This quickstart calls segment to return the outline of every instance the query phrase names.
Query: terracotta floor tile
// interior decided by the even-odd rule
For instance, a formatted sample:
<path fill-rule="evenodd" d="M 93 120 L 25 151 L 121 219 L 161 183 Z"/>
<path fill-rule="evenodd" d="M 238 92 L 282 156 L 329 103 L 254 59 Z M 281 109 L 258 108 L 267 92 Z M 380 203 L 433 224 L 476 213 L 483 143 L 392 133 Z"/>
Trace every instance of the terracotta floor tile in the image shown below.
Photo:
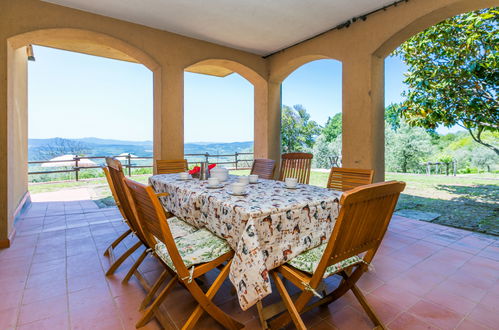
<path fill-rule="evenodd" d="M 18 308 L 21 304 L 21 303 L 23 292 L 22 290 L 17 290 L 19 291 L 3 292 L 1 293 L 0 306 L 0 311 L 9 310 L 13 308 Z"/>
<path fill-rule="evenodd" d="M 423 300 L 419 302 L 410 308 L 409 312 L 417 316 L 426 322 L 440 328 L 445 329 L 453 329 L 460 323 L 464 316 L 453 311 L 446 309 L 441 306 L 428 301 Z"/>
<path fill-rule="evenodd" d="M 437 328 L 427 323 L 415 316 L 409 313 L 403 312 L 405 313 L 400 314 L 396 319 L 388 324 L 388 328 L 392 330 L 432 330 Z"/>
<path fill-rule="evenodd" d="M 398 306 L 402 308 L 402 309 L 406 309 L 412 306 L 417 303 L 420 299 L 419 297 L 408 291 L 404 290 L 392 285 L 386 284 L 374 290 L 371 294 L 378 296 L 388 302 Z"/>
<path fill-rule="evenodd" d="M 69 303 L 70 311 L 81 309 L 94 309 L 107 306 L 108 305 L 113 305 L 113 300 L 108 288 L 106 287 L 93 286 L 89 288 L 74 292 L 68 293 L 69 299 Z"/>
<path fill-rule="evenodd" d="M 467 282 L 458 281 L 449 279 L 439 284 L 434 288 L 439 289 L 455 294 L 478 303 L 486 294 L 486 290 L 479 288 L 473 283 L 472 279 Z"/>
<path fill-rule="evenodd" d="M 365 329 L 371 329 L 375 326 L 366 315 L 349 306 L 336 313 L 333 313 L 329 316 L 324 319 L 330 323 L 338 329 L 354 329 L 358 330 Z"/>
<path fill-rule="evenodd" d="M 466 315 L 475 308 L 477 304 L 476 302 L 460 296 L 448 291 L 440 289 L 432 289 L 427 295 L 426 293 L 425 299 L 430 301 L 438 305 L 454 311 L 459 314 Z"/>
<path fill-rule="evenodd" d="M 66 273 L 59 270 L 52 270 L 50 271 L 44 272 L 36 274 L 30 274 L 27 280 L 26 288 L 31 288 L 42 287 L 46 284 L 51 282 L 55 282 L 66 283 Z"/>
<path fill-rule="evenodd" d="M 499 322 L 499 314 L 497 311 L 497 302 L 493 305 L 494 307 L 488 305 L 482 304 L 477 305 L 473 311 L 469 314 L 468 319 L 475 322 L 488 327 L 492 329 L 497 329 Z"/>
<path fill-rule="evenodd" d="M 19 324 L 22 325 L 49 318 L 57 315 L 62 314 L 67 312 L 67 297 L 68 296 L 64 295 L 40 301 L 35 302 L 22 306 L 20 311 Z"/>
<path fill-rule="evenodd" d="M 48 318 L 19 326 L 17 329 L 20 330 L 64 330 L 69 328 L 68 315 L 66 312 L 61 314 L 55 315 Z"/>
<path fill-rule="evenodd" d="M 456 329 L 457 330 L 490 330 L 491 328 L 486 327 L 482 325 L 468 319 L 464 319 L 458 326 Z"/>
<path fill-rule="evenodd" d="M 24 291 L 23 301 L 23 305 L 25 305 L 55 297 L 65 295 L 67 294 L 66 283 L 61 281 L 54 281 L 52 282 L 47 282 L 45 285 L 28 288 Z"/>
<path fill-rule="evenodd" d="M 17 322 L 18 310 L 17 308 L 12 308 L 10 309 L 0 310 L 0 329 L 5 330 L 11 330 L 15 329 L 16 323 Z"/>
<path fill-rule="evenodd" d="M 366 299 L 380 319 L 385 325 L 395 319 L 403 310 L 402 308 L 379 297 L 375 295 L 367 294 Z M 362 314 L 366 312 L 361 308 L 357 308 Z"/>
<path fill-rule="evenodd" d="M 30 270 L 30 275 L 33 275 L 43 273 L 49 271 L 54 271 L 64 273 L 66 272 L 66 262 L 65 258 L 60 258 L 62 259 L 57 259 L 44 262 L 37 262 L 32 264 Z"/>
<path fill-rule="evenodd" d="M 363 275 L 357 283 L 358 287 L 362 289 L 365 292 L 370 292 L 384 284 L 384 282 L 375 277 L 372 273 L 368 272 Z"/>

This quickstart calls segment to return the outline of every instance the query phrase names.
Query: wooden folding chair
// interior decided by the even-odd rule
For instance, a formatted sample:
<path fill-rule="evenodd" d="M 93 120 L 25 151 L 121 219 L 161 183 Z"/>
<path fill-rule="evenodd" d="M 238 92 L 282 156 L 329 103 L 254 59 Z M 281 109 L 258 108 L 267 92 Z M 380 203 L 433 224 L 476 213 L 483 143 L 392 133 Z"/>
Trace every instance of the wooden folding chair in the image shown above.
<path fill-rule="evenodd" d="M 143 316 L 136 325 L 137 328 L 145 325 L 154 315 L 157 309 L 177 282 L 186 288 L 199 304 L 184 325 L 182 329 L 193 329 L 199 319 L 205 311 L 218 322 L 228 329 L 239 329 L 244 326 L 233 319 L 211 301 L 228 275 L 234 253 L 225 240 L 219 238 L 205 229 L 201 229 L 188 235 L 176 239 L 173 235 L 170 225 L 167 221 L 165 211 L 151 186 L 146 186 L 126 178 L 123 178 L 128 190 L 128 194 L 132 207 L 150 245 L 154 247 L 154 253 L 167 270 L 172 268 L 176 273 L 145 311 Z M 195 279 L 216 268 L 221 268 L 220 273 L 206 293 L 201 289 Z M 147 294 L 146 299 L 151 299 L 159 289 L 166 276 L 162 275 Z"/>
<path fill-rule="evenodd" d="M 121 162 L 114 158 L 107 157 L 106 162 L 108 166 L 105 171 L 109 176 L 109 181 L 111 184 L 113 195 L 119 208 L 122 213 L 125 220 L 129 227 L 130 232 L 134 234 L 138 238 L 137 242 L 117 259 L 115 261 L 110 250 L 106 250 L 105 255 L 109 255 L 111 259 L 111 265 L 106 274 L 107 276 L 112 275 L 123 262 L 134 252 L 140 247 L 145 246 L 144 250 L 123 279 L 124 283 L 128 281 L 149 253 L 150 253 L 151 249 L 139 225 L 131 208 L 127 197 L 123 179 L 125 177 Z M 118 238 L 119 240 L 125 233 Z M 112 247 L 114 248 L 118 243 L 113 247 L 114 241 Z"/>
<path fill-rule="evenodd" d="M 188 170 L 188 164 L 187 160 L 183 159 L 179 159 L 181 160 L 155 160 L 155 166 L 157 175 L 158 174 L 164 174 L 177 173 L 184 172 Z"/>
<path fill-rule="evenodd" d="M 360 169 L 344 168 L 332 167 L 330 173 L 328 180 L 327 188 L 340 191 L 345 191 L 350 190 L 359 186 L 371 184 L 373 180 L 374 170 L 368 169 Z"/>
<path fill-rule="evenodd" d="M 331 303 L 351 289 L 375 326 L 384 329 L 384 326 L 364 297 L 356 284 L 371 262 L 385 234 L 399 196 L 406 186 L 404 182 L 393 181 L 362 186 L 343 193 L 340 202 L 340 212 L 331 236 L 328 242 L 303 253 L 270 273 L 281 296 L 285 307 L 283 312 L 268 323 L 272 329 L 279 329 L 292 321 L 298 329 L 306 329 L 300 314 L 318 306 Z M 319 296 L 320 286 L 323 279 L 336 274 L 340 275 L 343 279 L 337 288 L 314 303 L 306 305 L 314 295 Z M 301 290 L 296 299 L 292 299 L 288 293 L 280 277 L 279 273 Z M 266 311 L 261 311 L 260 316 L 264 323 L 274 315 L 264 315 Z"/>
<path fill-rule="evenodd" d="M 301 183 L 308 184 L 310 179 L 311 165 L 313 155 L 309 153 L 288 153 L 286 154 L 282 154 L 281 159 L 281 164 L 279 180 L 284 182 L 285 178 L 294 178 L 298 179 L 298 182 Z"/>
<path fill-rule="evenodd" d="M 250 174 L 255 174 L 259 176 L 259 178 L 268 179 L 273 179 L 274 172 L 275 166 L 275 161 L 271 159 L 254 159 L 251 170 Z"/>
<path fill-rule="evenodd" d="M 114 261 L 114 250 L 126 237 L 132 233 L 131 227 L 129 228 L 114 241 L 113 241 L 105 251 L 103 256 L 109 256 Z M 120 213 L 126 223 L 126 217 L 118 200 L 114 186 L 114 183 L 113 183 L 109 173 L 109 169 L 106 167 L 102 168 L 113 197 Z"/>

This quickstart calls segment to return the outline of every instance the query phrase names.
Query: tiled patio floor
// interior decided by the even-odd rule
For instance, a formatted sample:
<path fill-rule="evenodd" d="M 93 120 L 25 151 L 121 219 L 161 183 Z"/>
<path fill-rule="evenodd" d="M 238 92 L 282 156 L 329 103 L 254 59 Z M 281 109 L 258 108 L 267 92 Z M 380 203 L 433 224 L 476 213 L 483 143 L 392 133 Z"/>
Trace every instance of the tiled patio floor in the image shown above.
<path fill-rule="evenodd" d="M 134 278 L 128 285 L 121 285 L 121 280 L 132 261 L 124 264 L 114 276 L 106 278 L 104 274 L 109 262 L 103 255 L 104 250 L 112 240 L 126 228 L 115 208 L 99 209 L 91 200 L 67 202 L 35 202 L 21 220 L 16 224 L 17 234 L 11 249 L 0 250 L 0 329 L 132 329 L 140 314 L 136 309 L 145 293 Z M 499 327 L 499 242 L 497 238 L 398 217 L 394 217 L 382 246 L 374 262 L 375 270 L 365 275 L 359 284 L 380 316 L 391 329 L 490 329 Z M 347 295 L 329 306 L 309 312 L 303 319 L 311 329 L 367 329 L 373 326 L 351 294 Z M 181 326 L 196 304 L 181 287 L 177 287 L 165 302 L 172 328 Z M 241 311 L 227 281 L 214 301 L 252 330 L 259 328 L 256 310 Z M 159 269 L 153 258 L 148 258 L 141 268 L 148 278 L 155 280 Z M 205 315 L 198 325 L 199 329 L 219 327 Z M 152 322 L 146 328 L 159 328 L 158 323 Z M 275 292 L 266 302 L 279 299 Z M 127 243 L 134 243 L 132 237 Z"/>

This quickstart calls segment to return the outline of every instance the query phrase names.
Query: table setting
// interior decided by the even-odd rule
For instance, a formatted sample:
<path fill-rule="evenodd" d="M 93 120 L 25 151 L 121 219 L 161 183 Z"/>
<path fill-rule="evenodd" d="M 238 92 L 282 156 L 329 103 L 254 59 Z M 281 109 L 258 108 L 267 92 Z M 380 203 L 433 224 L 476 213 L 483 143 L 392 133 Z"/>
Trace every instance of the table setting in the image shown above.
<path fill-rule="evenodd" d="M 199 173 L 200 179 L 193 178 L 188 172 L 182 173 L 154 175 L 148 180 L 157 193 L 169 193 L 160 199 L 165 208 L 179 218 L 198 228 L 205 228 L 221 238 L 225 239 L 235 252 L 229 276 L 236 290 L 241 308 L 246 310 L 272 292 L 268 271 L 288 261 L 300 253 L 320 245 L 328 240 L 339 212 L 339 200 L 341 192 L 299 183 L 293 178 L 286 178 L 284 182 L 280 181 L 261 179 L 256 175 L 242 176 L 230 175 L 228 170 L 221 167 L 209 169 L 205 168 Z"/>

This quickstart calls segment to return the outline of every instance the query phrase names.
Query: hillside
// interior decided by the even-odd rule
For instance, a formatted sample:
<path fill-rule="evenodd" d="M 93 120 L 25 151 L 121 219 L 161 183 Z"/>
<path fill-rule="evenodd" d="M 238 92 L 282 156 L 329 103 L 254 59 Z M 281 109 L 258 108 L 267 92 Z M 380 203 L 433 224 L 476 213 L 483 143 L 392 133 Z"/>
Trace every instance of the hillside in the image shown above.
<path fill-rule="evenodd" d="M 118 155 L 124 153 L 130 153 L 142 157 L 152 156 L 153 149 L 153 145 L 152 141 L 132 141 L 105 139 L 91 137 L 86 138 L 74 139 L 48 138 L 50 139 L 29 139 L 28 144 L 28 157 L 30 161 L 37 160 L 45 160 L 59 155 L 76 153 L 88 156 L 101 156 Z M 232 154 L 236 152 L 251 152 L 253 149 L 253 142 L 246 142 L 216 143 L 205 142 L 186 143 L 183 151 L 187 154 L 201 154 L 208 153 L 213 155 L 222 154 Z"/>

